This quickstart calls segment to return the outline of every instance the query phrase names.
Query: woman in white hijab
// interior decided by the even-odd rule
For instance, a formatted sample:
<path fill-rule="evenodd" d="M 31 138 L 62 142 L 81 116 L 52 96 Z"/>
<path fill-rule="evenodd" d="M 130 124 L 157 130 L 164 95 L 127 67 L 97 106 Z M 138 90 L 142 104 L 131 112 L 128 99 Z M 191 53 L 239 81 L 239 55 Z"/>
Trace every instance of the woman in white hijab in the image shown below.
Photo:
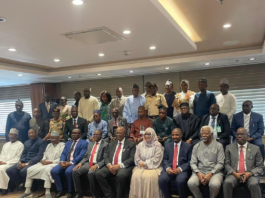
<path fill-rule="evenodd" d="M 158 141 L 157 136 L 155 132 L 152 128 L 147 128 L 145 131 L 143 141 L 137 145 L 135 156 L 135 162 L 136 166 L 133 170 L 130 189 L 130 193 L 129 198 L 145 198 L 149 197 L 156 198 L 161 198 L 161 194 L 159 186 L 158 181 L 159 176 L 162 170 L 161 164 L 163 159 L 163 149 L 162 145 Z"/>

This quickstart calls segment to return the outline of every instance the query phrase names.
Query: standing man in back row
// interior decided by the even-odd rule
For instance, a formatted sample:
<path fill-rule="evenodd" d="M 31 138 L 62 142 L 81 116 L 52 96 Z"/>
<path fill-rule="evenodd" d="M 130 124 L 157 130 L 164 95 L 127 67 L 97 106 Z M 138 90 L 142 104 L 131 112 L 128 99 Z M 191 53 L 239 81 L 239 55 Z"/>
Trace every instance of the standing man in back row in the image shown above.
<path fill-rule="evenodd" d="M 98 110 L 99 108 L 98 101 L 95 97 L 91 96 L 91 88 L 85 88 L 84 91 L 84 97 L 81 98 L 79 102 L 78 109 L 78 116 L 86 119 L 89 125 L 92 121 L 93 123 L 93 114 L 94 110 Z"/>
<path fill-rule="evenodd" d="M 194 114 L 200 117 L 201 117 L 209 113 L 209 110 L 211 105 L 216 103 L 216 99 L 214 94 L 211 92 L 207 90 L 207 79 L 203 77 L 199 79 L 198 83 L 198 87 L 200 91 L 201 92 L 196 93 L 195 96 L 193 103 L 194 110 Z"/>
<path fill-rule="evenodd" d="M 43 118 L 49 121 L 49 120 L 53 118 L 52 112 L 53 114 L 53 108 L 54 110 L 57 106 L 57 103 L 51 101 L 51 95 L 47 93 L 44 96 L 44 102 L 39 104 L 39 108 L 42 114 L 41 114 Z"/>
<path fill-rule="evenodd" d="M 127 97 L 124 97 L 123 94 L 123 89 L 120 87 L 116 89 L 116 94 L 117 98 L 112 100 L 111 103 L 110 109 L 112 110 L 114 108 L 118 108 L 119 112 L 119 115 L 117 116 L 123 117 L 123 113 L 124 107 Z"/>
<path fill-rule="evenodd" d="M 174 107 L 172 107 L 172 105 L 175 99 L 176 92 L 174 92 L 173 83 L 172 81 L 168 79 L 165 84 L 165 91 L 167 91 L 163 94 L 167 103 L 168 107 L 167 112 L 167 116 L 173 119 L 173 115 Z"/>

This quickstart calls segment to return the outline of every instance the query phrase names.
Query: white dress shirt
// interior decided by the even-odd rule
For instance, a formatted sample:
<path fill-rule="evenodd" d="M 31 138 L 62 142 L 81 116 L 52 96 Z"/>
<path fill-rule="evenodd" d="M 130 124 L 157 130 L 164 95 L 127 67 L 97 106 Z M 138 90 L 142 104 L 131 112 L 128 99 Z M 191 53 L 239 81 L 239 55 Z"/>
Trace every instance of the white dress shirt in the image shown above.
<path fill-rule="evenodd" d="M 215 119 L 215 124 L 213 129 L 216 134 L 217 134 L 216 126 L 217 126 L 218 113 L 215 117 L 214 115 Z M 210 119 L 208 125 L 208 126 L 212 126 L 213 116 L 210 115 Z M 217 138 L 217 137 L 216 136 L 216 138 Z"/>
<path fill-rule="evenodd" d="M 181 146 L 182 141 L 180 141 L 179 143 L 176 143 L 174 142 L 174 149 L 173 149 L 173 153 L 174 153 L 174 149 L 175 149 L 176 144 L 178 145 L 178 153 L 177 153 L 177 164 L 176 165 L 178 166 L 178 163 L 179 163 L 179 153 L 180 153 L 180 146 Z M 178 167 L 181 171 L 182 172 L 182 170 L 181 167 Z M 168 167 L 166 170 L 169 168 L 171 168 L 172 169 L 172 167 Z M 174 156 L 173 156 L 173 160 L 174 160 Z M 172 164 L 173 164 L 173 161 L 172 161 Z M 174 155 L 174 154 L 173 154 Z"/>
<path fill-rule="evenodd" d="M 97 162 L 97 156 L 100 145 L 102 141 L 102 138 L 98 143 L 97 148 L 93 157 L 93 164 L 96 164 Z M 97 142 L 96 141 L 92 149 L 90 155 L 90 159 L 94 148 L 95 147 Z"/>
<path fill-rule="evenodd" d="M 77 125 L 78 116 L 75 118 L 72 117 L 73 121 L 73 126 L 74 124 L 74 118 L 76 122 Z"/>
<path fill-rule="evenodd" d="M 249 114 L 247 114 L 243 113 L 244 119 L 244 127 L 247 131 L 248 133 L 249 131 L 249 127 L 247 128 L 245 128 L 246 122 L 245 124 L 245 120 L 248 116 L 249 117 L 248 121 L 249 120 L 248 126 L 250 122 L 251 111 Z"/>
<path fill-rule="evenodd" d="M 120 142 L 119 140 L 115 150 L 115 152 L 113 156 L 112 164 L 114 165 L 114 161 L 117 149 L 118 149 L 119 143 L 121 143 L 121 149 L 119 153 L 118 159 L 118 163 L 122 169 L 123 168 L 125 167 L 122 162 L 122 154 L 124 150 L 123 150 L 125 139 L 125 138 Z"/>
<path fill-rule="evenodd" d="M 247 145 L 248 143 L 247 142 L 243 145 L 241 146 L 243 146 L 242 151 L 243 149 L 244 161 L 245 173 L 247 171 L 246 162 L 246 155 Z M 240 149 L 241 145 L 237 143 L 238 147 L 238 163 L 237 172 L 239 169 L 239 162 L 241 147 Z"/>

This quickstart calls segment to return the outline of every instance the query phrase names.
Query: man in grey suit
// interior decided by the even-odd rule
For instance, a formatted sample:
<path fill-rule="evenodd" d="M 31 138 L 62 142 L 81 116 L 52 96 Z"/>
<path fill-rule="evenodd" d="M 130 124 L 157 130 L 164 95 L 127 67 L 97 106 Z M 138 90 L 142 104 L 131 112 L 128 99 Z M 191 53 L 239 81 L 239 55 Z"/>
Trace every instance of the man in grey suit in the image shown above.
<path fill-rule="evenodd" d="M 264 171 L 263 159 L 261 155 L 260 149 L 259 147 L 247 142 L 249 135 L 245 128 L 239 128 L 236 133 L 236 137 L 237 143 L 230 144 L 226 147 L 225 156 L 225 167 L 227 174 L 226 178 L 223 185 L 224 198 L 232 198 L 233 194 L 233 188 L 239 185 L 240 183 L 245 184 L 249 188 L 252 198 L 261 198 L 261 190 L 259 184 L 260 176 Z"/>
<path fill-rule="evenodd" d="M 116 107 L 111 110 L 112 115 L 112 119 L 110 120 L 108 120 L 108 137 L 105 139 L 109 142 L 114 141 L 116 138 L 116 130 L 118 126 L 123 126 L 125 129 L 126 133 L 126 137 L 129 137 L 129 133 L 127 127 L 127 119 L 119 116 L 119 109 Z"/>
<path fill-rule="evenodd" d="M 101 168 L 104 166 L 104 154 L 107 147 L 108 143 L 103 140 L 102 139 L 102 131 L 100 130 L 95 130 L 93 138 L 94 136 L 95 141 L 90 143 L 88 146 L 87 151 L 80 163 L 75 167 L 74 166 L 72 174 L 75 187 L 76 194 L 74 198 L 81 198 L 83 197 L 83 193 L 81 185 L 81 176 L 87 174 L 88 174 L 89 181 L 90 185 L 90 190 L 93 196 L 93 198 L 95 197 L 99 197 L 101 191 L 95 177 L 95 173 Z"/>

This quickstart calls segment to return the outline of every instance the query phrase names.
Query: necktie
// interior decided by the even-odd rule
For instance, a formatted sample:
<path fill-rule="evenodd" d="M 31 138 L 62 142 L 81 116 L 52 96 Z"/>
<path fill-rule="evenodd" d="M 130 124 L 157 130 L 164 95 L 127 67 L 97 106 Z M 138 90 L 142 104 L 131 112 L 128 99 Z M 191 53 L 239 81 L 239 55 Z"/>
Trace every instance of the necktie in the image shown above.
<path fill-rule="evenodd" d="M 244 127 L 249 133 L 249 115 L 247 115 L 246 117 L 245 115 L 244 123 Z"/>
<path fill-rule="evenodd" d="M 89 163 L 89 166 L 92 167 L 93 165 L 93 161 L 94 155 L 97 149 L 98 143 L 97 141 L 93 149 Z"/>
<path fill-rule="evenodd" d="M 49 108 L 50 110 L 49 103 L 46 103 L 46 107 L 48 114 L 49 112 Z"/>
<path fill-rule="evenodd" d="M 215 119 L 217 118 L 213 117 L 212 116 L 212 121 L 211 125 L 214 130 L 215 127 Z"/>
<path fill-rule="evenodd" d="M 118 163 L 118 159 L 121 148 L 121 143 L 119 143 L 119 145 L 115 154 L 114 161 L 114 165 L 117 165 Z"/>
<path fill-rule="evenodd" d="M 66 161 L 69 162 L 70 162 L 71 153 L 72 153 L 74 148 L 77 141 L 75 140 L 72 145 L 68 154 Z"/>
<path fill-rule="evenodd" d="M 74 128 L 76 125 L 76 119 L 74 119 Z"/>
<path fill-rule="evenodd" d="M 115 117 L 114 125 L 112 126 L 117 126 L 117 122 Z"/>
<path fill-rule="evenodd" d="M 178 146 L 176 143 L 174 150 L 174 154 L 172 166 L 172 170 L 175 170 L 177 166 L 177 160 L 178 150 Z"/>
<path fill-rule="evenodd" d="M 244 173 L 245 171 L 244 159 L 243 148 L 245 147 L 241 146 L 240 145 L 241 151 L 240 149 L 239 163 L 239 168 L 238 173 Z"/>

